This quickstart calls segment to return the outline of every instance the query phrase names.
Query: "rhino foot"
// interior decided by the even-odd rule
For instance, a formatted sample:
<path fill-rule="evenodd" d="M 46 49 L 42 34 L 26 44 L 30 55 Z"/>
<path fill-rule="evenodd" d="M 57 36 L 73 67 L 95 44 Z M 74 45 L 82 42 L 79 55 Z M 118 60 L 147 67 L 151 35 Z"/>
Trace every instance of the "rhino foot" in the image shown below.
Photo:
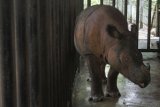
<path fill-rule="evenodd" d="M 104 96 L 90 96 L 88 100 L 91 101 L 96 102 L 100 102 L 104 100 Z"/>
<path fill-rule="evenodd" d="M 114 98 L 122 96 L 121 95 L 118 91 L 116 92 L 107 92 L 106 97 L 113 97 Z"/>

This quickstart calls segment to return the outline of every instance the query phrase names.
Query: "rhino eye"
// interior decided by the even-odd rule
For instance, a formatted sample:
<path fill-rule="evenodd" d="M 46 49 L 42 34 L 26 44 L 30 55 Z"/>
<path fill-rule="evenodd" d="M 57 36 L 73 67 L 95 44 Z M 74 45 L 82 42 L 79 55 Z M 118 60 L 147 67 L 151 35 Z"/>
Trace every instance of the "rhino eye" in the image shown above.
<path fill-rule="evenodd" d="M 129 57 L 127 56 L 126 55 L 123 59 L 123 63 L 127 64 L 129 61 Z"/>
<path fill-rule="evenodd" d="M 125 57 L 124 60 L 126 62 L 128 62 L 128 57 Z"/>
<path fill-rule="evenodd" d="M 128 55 L 123 55 L 120 60 L 121 60 L 121 63 L 126 64 L 128 63 L 129 59 Z"/>

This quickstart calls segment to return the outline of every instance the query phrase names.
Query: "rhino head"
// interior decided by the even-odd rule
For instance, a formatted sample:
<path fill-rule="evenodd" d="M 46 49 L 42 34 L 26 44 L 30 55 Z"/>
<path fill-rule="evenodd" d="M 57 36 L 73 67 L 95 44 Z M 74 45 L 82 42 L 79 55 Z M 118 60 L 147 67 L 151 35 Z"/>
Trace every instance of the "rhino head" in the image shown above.
<path fill-rule="evenodd" d="M 108 62 L 114 69 L 122 74 L 127 78 L 134 83 L 138 85 L 142 88 L 146 87 L 150 82 L 150 66 L 149 64 L 145 65 L 143 62 L 143 58 L 142 53 L 138 50 L 136 37 L 135 33 L 134 33 L 130 31 L 123 32 L 121 33 L 117 30 L 115 26 L 109 25 L 107 28 L 108 34 L 115 39 L 116 43 L 115 41 L 114 43 L 110 49 L 107 56 L 108 56 L 107 58 Z"/>

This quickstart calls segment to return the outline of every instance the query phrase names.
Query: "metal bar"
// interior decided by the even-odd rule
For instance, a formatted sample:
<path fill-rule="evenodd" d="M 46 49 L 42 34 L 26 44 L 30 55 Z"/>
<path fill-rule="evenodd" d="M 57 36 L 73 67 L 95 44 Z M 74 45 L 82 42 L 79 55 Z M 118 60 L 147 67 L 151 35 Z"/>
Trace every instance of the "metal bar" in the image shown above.
<path fill-rule="evenodd" d="M 138 38 L 137 29 L 137 25 L 136 24 L 132 24 L 131 27 L 131 32 L 133 32 L 136 36 L 136 46 L 138 49 Z"/>
<path fill-rule="evenodd" d="M 159 38 L 159 41 L 158 44 L 159 42 L 158 46 L 159 50 L 160 48 L 160 0 L 157 0 L 157 34 Z"/>
<path fill-rule="evenodd" d="M 1 26 L 0 45 L 1 50 L 0 57 L 0 74 L 2 78 L 1 85 L 1 92 L 0 92 L 2 100 L 2 107 L 16 107 L 16 98 L 15 91 L 16 93 L 15 81 L 15 77 L 14 72 L 15 74 L 14 65 L 14 60 L 13 55 L 14 51 L 13 47 L 13 39 L 12 41 L 13 35 L 12 37 L 13 31 L 13 1 L 7 0 L 5 1 L 1 1 L 1 5 L 3 5 L 0 7 L 1 13 L 0 11 L 1 15 L 0 17 L 1 21 Z"/>
<path fill-rule="evenodd" d="M 12 38 L 12 29 L 13 19 L 12 21 L 13 15 L 12 17 L 13 2 L 9 0 L 4 0 L 6 1 L 0 1 L 1 4 L 0 9 L 0 28 L 0 51 L 0 74 L 2 78 L 0 78 L 1 82 L 0 95 L 1 96 L 0 99 L 2 102 L 2 107 L 15 107 L 16 105 L 14 101 L 16 101 L 15 99 L 16 97 L 14 93 L 15 93 L 15 84 L 14 71 L 15 73 L 13 65 L 14 61 L 12 53 L 13 53 Z"/>
<path fill-rule="evenodd" d="M 26 31 L 24 35 L 26 35 L 25 39 L 26 43 L 26 57 L 27 55 L 26 64 L 26 72 L 28 72 L 28 74 L 26 76 L 28 75 L 28 90 L 29 96 L 27 96 L 29 101 L 28 102 L 30 107 L 37 107 L 35 106 L 39 105 L 39 73 L 39 65 L 38 67 L 39 62 L 38 43 L 38 39 L 40 35 L 39 24 L 39 18 L 38 4 L 39 6 L 38 0 L 27 0 L 25 6 L 26 4 L 26 16 L 25 25 Z M 32 16 L 32 18 L 29 17 Z"/>
<path fill-rule="evenodd" d="M 100 0 L 100 5 L 103 5 L 103 0 Z"/>
<path fill-rule="evenodd" d="M 47 5 L 46 10 L 46 15 L 47 17 L 45 21 L 46 21 L 46 32 L 48 36 L 47 39 L 47 51 L 48 49 L 47 56 L 47 71 L 48 73 L 47 78 L 48 84 L 47 82 L 48 94 L 48 101 L 45 103 L 50 107 L 52 107 L 52 103 L 55 103 L 54 107 L 55 106 L 57 106 L 57 99 L 55 97 L 57 92 L 56 83 L 52 83 L 52 76 L 55 80 L 56 82 L 57 76 L 56 79 L 53 75 L 54 73 L 56 70 L 54 70 L 54 66 L 55 66 L 53 63 L 54 59 L 53 61 L 53 57 L 55 57 L 52 52 L 53 52 L 53 48 L 56 46 L 52 44 L 55 44 L 55 42 L 53 42 L 53 32 L 56 32 L 54 28 L 53 27 L 53 23 L 57 24 L 55 20 L 56 19 L 56 15 L 57 13 L 52 11 L 52 7 L 55 11 L 57 10 L 56 6 L 56 4 L 58 8 L 57 1 L 55 0 L 47 0 L 46 7 Z M 55 96 L 53 96 L 53 92 L 55 92 Z M 52 6 L 53 4 L 53 8 Z M 52 15 L 53 13 L 53 17 Z M 53 70 L 54 72 L 52 72 Z M 52 84 L 54 85 L 51 85 Z M 56 88 L 53 88 L 54 87 Z"/>
<path fill-rule="evenodd" d="M 50 107 L 50 98 L 49 100 L 50 93 L 49 93 L 50 91 L 49 86 L 48 88 L 50 82 L 49 81 L 49 75 L 48 71 L 49 73 L 48 58 L 48 47 L 47 43 L 49 42 L 48 37 L 49 37 L 48 33 L 48 28 L 50 27 L 48 23 L 46 22 L 50 22 L 51 24 L 51 20 L 48 19 L 47 14 L 47 10 L 48 4 L 47 6 L 48 1 L 47 3 L 48 0 L 39 0 L 39 19 L 40 17 L 38 24 L 39 22 L 39 32 L 38 36 L 39 34 L 38 46 L 39 50 L 38 48 L 39 53 L 38 51 L 39 57 L 39 65 L 38 63 L 39 69 L 39 73 L 40 71 L 39 77 L 40 81 L 39 79 L 39 85 L 40 83 L 39 87 L 40 91 L 39 89 L 39 106 L 37 107 Z M 50 3 L 49 3 L 49 4 L 53 5 Z M 47 34 L 47 38 L 46 36 Z"/>
<path fill-rule="evenodd" d="M 112 6 L 115 7 L 115 2 L 116 4 L 115 0 L 112 0 Z"/>
<path fill-rule="evenodd" d="M 87 0 L 87 7 L 90 7 L 91 5 L 91 0 Z"/>
<path fill-rule="evenodd" d="M 4 91 L 3 85 L 4 87 L 4 82 L 2 78 L 3 78 L 3 69 L 2 66 L 3 68 L 2 62 L 3 64 L 2 58 L 3 60 L 3 43 L 2 45 L 3 41 L 2 39 L 3 35 L 2 37 L 3 33 L 3 30 L 2 32 L 3 27 L 2 24 L 3 20 L 2 13 L 3 13 L 2 9 L 3 3 L 2 5 L 2 0 L 0 0 L 0 107 L 4 107 L 4 102 L 5 104 L 4 97 L 4 93 L 3 89 Z"/>
<path fill-rule="evenodd" d="M 20 107 L 19 103 L 20 104 L 19 100 L 20 102 L 19 97 L 19 92 L 18 81 L 17 76 L 18 78 L 17 71 L 17 55 L 16 57 L 17 53 L 17 48 L 15 44 L 16 44 L 16 40 L 17 32 L 16 33 L 17 29 L 17 19 L 16 21 L 17 14 L 16 9 L 17 3 L 16 2 L 18 1 L 14 0 L 13 1 L 13 7 L 12 12 L 13 10 L 12 14 L 13 18 L 12 19 L 12 44 L 13 48 L 12 46 L 13 50 L 13 53 L 12 53 L 14 57 L 13 59 L 14 61 L 13 68 L 14 66 L 14 81 L 13 79 L 14 83 L 14 87 L 15 85 L 14 92 L 15 100 L 14 98 L 15 106 L 16 107 Z"/>
<path fill-rule="evenodd" d="M 137 0 L 136 5 L 137 3 L 136 8 L 136 19 L 137 31 L 137 36 L 139 36 L 139 12 L 140 0 Z"/>
<path fill-rule="evenodd" d="M 160 38 L 160 6 L 158 10 L 157 21 L 157 34 Z"/>
<path fill-rule="evenodd" d="M 127 20 L 127 13 L 128 7 L 127 9 L 128 5 L 128 0 L 125 0 L 125 4 L 124 15 Z"/>
<path fill-rule="evenodd" d="M 151 23 L 151 12 L 152 0 L 149 0 L 148 5 L 149 3 L 148 10 L 148 28 L 147 41 L 147 49 L 150 49 L 150 37 Z"/>
<path fill-rule="evenodd" d="M 142 52 L 160 52 L 160 50 L 158 49 L 138 49 Z"/>
<path fill-rule="evenodd" d="M 58 50 L 56 54 L 57 54 L 56 56 L 60 57 L 57 60 L 57 61 L 59 64 L 57 66 L 58 70 L 57 71 L 59 83 L 57 85 L 58 89 L 58 93 L 59 95 L 63 94 L 60 92 L 64 92 L 63 97 L 61 96 L 58 97 L 58 107 L 62 105 L 62 106 L 67 105 L 66 100 L 64 100 L 66 96 L 67 92 L 66 94 L 64 86 L 64 81 L 63 76 L 65 79 L 64 75 L 66 75 L 66 72 L 63 72 L 65 68 L 66 68 L 64 63 L 66 63 L 65 57 L 64 57 L 65 55 L 63 54 L 66 54 L 66 51 L 63 52 L 65 53 L 62 53 L 62 50 L 67 50 L 65 49 L 67 48 L 63 47 L 64 43 L 66 45 L 67 38 L 64 42 L 64 31 L 65 25 L 64 27 L 65 21 L 66 19 L 67 21 L 68 17 L 64 16 L 64 7 L 67 6 L 63 3 L 65 2 L 61 0 L 59 0 L 59 4 L 61 4 L 61 7 L 59 7 L 59 12 L 60 10 L 61 12 L 60 14 L 60 11 L 58 17 L 59 16 L 58 18 L 57 16 L 57 21 L 58 21 L 60 25 L 59 26 L 58 30 L 57 28 L 59 36 L 57 39 L 58 40 L 57 47 L 58 45 Z M 69 8 L 65 8 L 66 10 Z M 63 23 L 61 24 L 60 24 L 61 22 Z M 65 32 L 68 33 L 68 31 Z M 62 103 L 64 104 L 61 104 Z"/>
<path fill-rule="evenodd" d="M 26 0 L 25 1 L 17 0 L 16 3 L 16 35 L 16 41 L 15 39 L 16 45 L 16 60 L 17 80 L 18 95 L 19 105 L 21 107 L 28 107 L 30 104 L 30 98 L 29 81 L 30 79 L 28 70 L 29 68 L 27 64 L 28 58 L 27 41 L 26 43 L 27 31 L 26 26 L 31 23 L 27 23 L 26 10 L 27 9 Z"/>
<path fill-rule="evenodd" d="M 50 80 L 51 84 L 53 84 L 53 86 L 50 86 L 51 90 L 50 88 L 51 94 L 50 98 L 51 96 L 50 101 L 51 99 L 50 104 L 51 102 L 50 106 L 58 106 L 58 101 L 59 99 L 57 98 L 59 87 L 57 86 L 57 82 L 55 81 L 58 81 L 58 85 L 60 83 L 58 74 L 59 70 L 57 67 L 57 65 L 58 64 L 60 63 L 57 60 L 58 58 L 60 56 L 57 56 L 57 51 L 59 51 L 58 48 L 59 47 L 57 41 L 58 43 L 58 35 L 60 36 L 58 31 L 56 30 L 59 28 L 59 24 L 57 18 L 58 15 L 59 17 L 59 1 L 55 0 L 51 3 L 53 3 L 52 5 L 49 5 L 51 9 L 50 9 L 51 13 L 50 16 L 51 18 L 53 13 L 53 18 L 55 19 L 52 19 L 52 23 L 50 24 L 52 28 L 51 30 L 50 28 L 50 39 L 53 39 L 51 40 L 50 41 L 50 56 L 51 60 L 50 58 L 51 62 L 50 60 L 51 66 L 50 64 L 51 68 L 50 74 L 51 75 Z M 55 23 L 58 26 L 54 26 Z M 57 61 L 57 63 L 57 64 L 55 64 L 54 63 Z M 55 72 L 51 72 L 52 70 Z M 50 2 L 53 1 L 51 0 L 50 0 Z M 53 68 L 52 65 L 53 63 L 54 65 L 53 64 Z M 54 90 L 54 92 L 51 91 Z M 54 100 L 54 102 L 51 101 Z M 57 34 L 54 33 L 56 32 Z M 53 7 L 51 6 L 53 5 Z M 53 76 L 53 80 L 52 78 Z M 53 8 L 53 11 L 52 9 Z"/>

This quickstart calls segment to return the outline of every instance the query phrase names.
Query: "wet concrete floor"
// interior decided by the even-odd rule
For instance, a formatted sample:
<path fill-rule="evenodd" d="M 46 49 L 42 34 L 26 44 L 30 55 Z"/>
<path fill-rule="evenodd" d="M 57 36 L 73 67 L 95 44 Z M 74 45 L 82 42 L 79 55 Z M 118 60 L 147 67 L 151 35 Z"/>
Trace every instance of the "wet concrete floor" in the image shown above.
<path fill-rule="evenodd" d="M 119 90 L 121 94 L 121 97 L 117 98 L 113 98 L 107 97 L 103 100 L 105 101 L 95 103 L 93 102 L 89 102 L 88 100 L 90 93 L 90 82 L 88 82 L 86 81 L 89 76 L 88 69 L 84 61 L 81 61 L 81 66 L 80 73 L 77 73 L 77 75 L 75 81 L 75 86 L 73 90 L 73 107 L 160 107 L 160 60 L 157 56 L 159 55 L 156 53 L 143 53 L 144 63 L 145 63 L 149 62 L 151 66 L 151 83 L 145 88 L 143 88 L 143 89 L 131 82 L 127 79 L 121 75 L 118 76 L 118 82 L 117 82 Z M 106 75 L 109 67 L 107 64 L 106 69 Z"/>

